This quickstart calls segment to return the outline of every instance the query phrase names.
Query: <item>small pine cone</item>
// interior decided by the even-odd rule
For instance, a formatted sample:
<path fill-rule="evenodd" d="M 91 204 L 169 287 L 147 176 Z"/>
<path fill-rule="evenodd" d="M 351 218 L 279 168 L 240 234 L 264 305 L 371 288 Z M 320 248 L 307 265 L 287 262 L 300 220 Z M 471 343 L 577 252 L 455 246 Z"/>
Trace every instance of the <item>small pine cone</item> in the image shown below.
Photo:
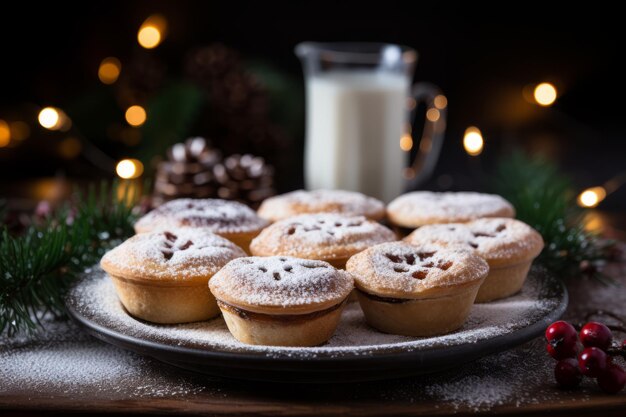
<path fill-rule="evenodd" d="M 188 139 L 183 143 L 177 143 L 167 150 L 167 160 L 159 163 L 156 174 L 154 194 L 154 204 L 157 205 L 163 202 L 178 198 L 207 198 L 216 196 L 216 191 L 213 169 L 221 160 L 221 153 L 210 146 L 204 138 L 197 137 Z"/>
<path fill-rule="evenodd" d="M 247 204 L 251 207 L 256 209 L 265 198 L 275 195 L 274 182 L 274 171 L 273 167 L 267 164 L 263 158 L 247 154 L 242 155 L 237 154 L 227 157 L 222 163 L 216 165 L 213 171 L 218 185 L 217 194 L 219 198 L 234 200 Z"/>

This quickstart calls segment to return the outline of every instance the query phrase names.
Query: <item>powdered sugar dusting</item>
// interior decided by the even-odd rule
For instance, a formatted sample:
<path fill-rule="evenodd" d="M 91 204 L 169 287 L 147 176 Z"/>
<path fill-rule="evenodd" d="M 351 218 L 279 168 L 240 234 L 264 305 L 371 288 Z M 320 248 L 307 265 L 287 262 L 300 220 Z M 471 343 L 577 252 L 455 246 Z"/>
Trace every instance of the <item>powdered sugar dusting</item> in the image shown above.
<path fill-rule="evenodd" d="M 458 346 L 508 334 L 536 322 L 558 306 L 559 299 L 540 296 L 548 290 L 542 285 L 541 274 L 534 270 L 527 280 L 522 291 L 513 297 L 490 303 L 474 305 L 467 321 L 461 329 L 450 334 L 436 337 L 416 338 L 379 333 L 367 325 L 358 303 L 351 303 L 346 306 L 335 335 L 324 346 L 300 348 L 245 345 L 232 337 L 222 318 L 196 323 L 176 325 L 156 325 L 136 320 L 127 314 L 118 299 L 110 279 L 103 272 L 95 272 L 72 290 L 69 301 L 73 308 L 89 319 L 109 329 L 128 335 L 156 342 L 194 348 L 230 352 L 246 352 L 274 357 L 295 357 L 302 358 L 359 356 L 402 351 L 410 351 L 448 346 Z"/>
<path fill-rule="evenodd" d="M 214 274 L 229 261 L 235 258 L 246 256 L 245 252 L 233 243 L 203 228 L 185 228 L 172 231 L 141 233 L 132 237 L 106 254 L 102 259 L 103 268 L 127 278 L 138 277 L 153 279 L 163 279 L 174 280 L 197 277 L 206 277 Z"/>
<path fill-rule="evenodd" d="M 424 224 L 441 223 L 464 222 L 483 217 L 513 217 L 515 213 L 513 206 L 507 201 L 498 195 L 486 194 L 471 192 L 446 192 L 440 193 L 424 191 L 406 193 L 392 201 L 387 208 L 388 214 L 393 223 L 407 227 L 416 227 Z"/>
<path fill-rule="evenodd" d="M 264 255 L 289 255 L 313 259 L 316 255 L 327 258 L 337 254 L 342 257 L 348 257 L 378 243 L 396 240 L 396 235 L 389 229 L 374 221 L 368 220 L 362 216 L 348 216 L 330 213 L 300 215 L 276 222 L 262 231 L 251 243 L 251 249 L 255 254 Z"/>
<path fill-rule="evenodd" d="M 430 245 L 415 246 L 402 242 L 391 242 L 374 246 L 356 255 L 348 261 L 347 269 L 355 278 L 358 287 L 373 292 L 378 295 L 389 295 L 409 298 L 413 295 L 417 295 L 429 289 L 451 287 L 482 279 L 488 274 L 488 266 L 485 261 L 468 250 L 447 248 Z"/>
<path fill-rule="evenodd" d="M 211 290 L 217 299 L 225 299 L 238 305 L 251 305 L 263 307 L 288 307 L 303 306 L 327 303 L 333 301 L 340 302 L 349 294 L 353 287 L 353 280 L 351 276 L 343 271 L 337 270 L 326 262 L 302 259 L 286 256 L 277 256 L 273 257 L 252 257 L 236 259 L 230 262 L 211 279 L 210 286 Z"/>
<path fill-rule="evenodd" d="M 384 205 L 381 201 L 357 192 L 341 190 L 327 190 L 322 189 L 311 191 L 299 190 L 266 199 L 259 208 L 258 212 L 260 216 L 272 221 L 276 221 L 300 214 L 330 212 L 353 216 L 361 215 L 373 219 L 381 219 L 384 215 Z"/>
<path fill-rule="evenodd" d="M 178 199 L 167 202 L 148 213 L 137 221 L 135 228 L 137 232 L 160 231 L 176 228 L 191 227 L 199 227 L 206 228 L 215 233 L 245 233 L 259 230 L 267 225 L 266 221 L 257 216 L 255 212 L 245 205 L 238 202 L 216 199 Z"/>
<path fill-rule="evenodd" d="M 414 244 L 434 242 L 444 244 L 462 245 L 467 249 L 476 253 L 487 260 L 523 257 L 532 258 L 540 252 L 543 246 L 543 242 L 539 233 L 525 223 L 514 219 L 502 218 L 484 218 L 465 223 L 458 223 L 427 225 L 421 227 L 410 234 L 405 240 L 410 243 Z"/>

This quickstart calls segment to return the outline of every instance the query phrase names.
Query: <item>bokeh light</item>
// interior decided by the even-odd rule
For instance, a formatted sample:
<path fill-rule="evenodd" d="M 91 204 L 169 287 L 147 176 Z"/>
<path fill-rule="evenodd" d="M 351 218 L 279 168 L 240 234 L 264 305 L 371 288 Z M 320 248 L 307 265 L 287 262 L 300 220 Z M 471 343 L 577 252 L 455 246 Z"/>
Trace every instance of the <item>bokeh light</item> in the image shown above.
<path fill-rule="evenodd" d="M 147 49 L 152 49 L 156 47 L 161 43 L 165 36 L 167 27 L 167 22 L 163 16 L 157 14 L 149 17 L 144 21 L 139 30 L 137 36 L 138 41 L 141 46 Z"/>
<path fill-rule="evenodd" d="M 557 91 L 554 85 L 550 83 L 545 82 L 539 84 L 535 87 L 533 95 L 535 100 L 539 105 L 544 106 L 548 106 L 552 105 L 555 101 L 557 97 Z"/>
<path fill-rule="evenodd" d="M 140 177 L 142 175 L 144 168 L 142 162 L 136 159 L 122 159 L 116 166 L 116 172 L 119 177 L 125 179 L 132 179 Z"/>
<path fill-rule="evenodd" d="M 589 188 L 580 193 L 577 200 L 579 205 L 582 207 L 591 208 L 596 207 L 606 196 L 606 190 L 600 186 Z"/>
<path fill-rule="evenodd" d="M 146 112 L 144 108 L 138 105 L 133 105 L 128 108 L 125 113 L 125 118 L 128 124 L 132 126 L 136 127 L 140 126 L 145 123 L 147 116 Z"/>
<path fill-rule="evenodd" d="M 429 108 L 426 113 L 426 117 L 429 121 L 434 122 L 438 121 L 440 117 L 440 111 L 435 108 Z"/>
<path fill-rule="evenodd" d="M 446 108 L 448 103 L 447 98 L 443 95 L 437 95 L 434 100 L 434 104 L 436 108 L 441 110 Z"/>
<path fill-rule="evenodd" d="M 147 49 L 152 49 L 159 45 L 161 41 L 161 35 L 158 29 L 153 26 L 148 25 L 148 26 L 143 27 L 139 30 L 138 35 L 138 41 L 141 46 Z"/>
<path fill-rule="evenodd" d="M 482 135 L 480 131 L 477 127 L 471 126 L 466 129 L 463 140 L 463 145 L 465 150 L 469 155 L 474 156 L 481 154 L 484 146 L 484 140 Z"/>
<path fill-rule="evenodd" d="M 121 63 L 118 58 L 112 57 L 106 57 L 101 63 L 98 70 L 98 76 L 101 82 L 105 84 L 112 84 L 116 82 L 120 74 L 121 70 Z"/>
<path fill-rule="evenodd" d="M 0 120 L 0 148 L 8 146 L 11 140 L 11 132 L 9 126 L 9 124 L 5 121 L 1 119 Z"/>
<path fill-rule="evenodd" d="M 400 148 L 404 151 L 409 151 L 412 149 L 413 145 L 413 141 L 411 135 L 408 133 L 406 133 L 401 137 L 400 142 Z"/>
<path fill-rule="evenodd" d="M 47 129 L 51 130 L 55 130 L 59 129 L 60 125 L 60 112 L 55 108 L 51 107 L 47 107 L 42 109 L 39 113 L 38 120 L 41 126 Z"/>

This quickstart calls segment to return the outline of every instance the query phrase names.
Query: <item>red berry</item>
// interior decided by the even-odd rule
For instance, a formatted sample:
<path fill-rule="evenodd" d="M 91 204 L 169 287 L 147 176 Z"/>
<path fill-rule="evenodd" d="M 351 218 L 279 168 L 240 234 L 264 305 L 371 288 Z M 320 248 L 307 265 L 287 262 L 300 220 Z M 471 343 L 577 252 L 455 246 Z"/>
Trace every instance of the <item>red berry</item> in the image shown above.
<path fill-rule="evenodd" d="M 554 358 L 558 360 L 568 358 L 576 357 L 577 353 L 577 333 L 574 327 L 570 324 L 564 321 L 557 321 L 546 328 L 545 337 L 548 343 L 546 347 L 549 354 Z"/>
<path fill-rule="evenodd" d="M 578 361 L 581 372 L 585 375 L 591 377 L 598 377 L 607 367 L 607 354 L 602 350 L 595 347 L 590 347 L 584 349 L 579 356 Z"/>
<path fill-rule="evenodd" d="M 608 349 L 611 346 L 612 334 L 609 328 L 604 324 L 597 322 L 588 322 L 582 328 L 579 335 L 581 343 L 586 347 L 597 347 L 604 350 Z"/>
<path fill-rule="evenodd" d="M 605 392 L 610 394 L 614 394 L 622 390 L 626 384 L 626 372 L 619 366 L 615 364 L 610 364 L 600 375 L 597 380 L 600 388 Z"/>
<path fill-rule="evenodd" d="M 558 362 L 554 370 L 555 378 L 557 382 L 561 387 L 566 388 L 573 388 L 579 385 L 581 381 L 583 376 L 578 366 L 578 362 L 573 358 L 568 358 Z"/>

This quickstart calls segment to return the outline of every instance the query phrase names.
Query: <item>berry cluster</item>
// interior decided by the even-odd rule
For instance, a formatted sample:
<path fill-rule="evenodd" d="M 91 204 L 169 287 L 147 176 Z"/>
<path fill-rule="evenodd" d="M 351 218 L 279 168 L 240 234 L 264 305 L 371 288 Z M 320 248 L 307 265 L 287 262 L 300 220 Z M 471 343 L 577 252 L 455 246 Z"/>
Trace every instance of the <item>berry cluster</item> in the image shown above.
<path fill-rule="evenodd" d="M 626 383 L 626 372 L 617 364 L 613 362 L 613 356 L 620 355 L 624 356 L 624 351 L 626 347 L 626 340 L 619 346 L 614 346 L 612 332 L 606 325 L 598 322 L 587 322 L 578 332 L 572 324 L 564 321 L 557 321 L 549 326 L 546 330 L 545 335 L 547 342 L 546 348 L 549 354 L 558 361 L 555 370 L 555 377 L 558 384 L 565 388 L 572 388 L 578 386 L 584 376 L 595 378 L 600 388 L 607 393 L 614 394 L 622 390 Z"/>

